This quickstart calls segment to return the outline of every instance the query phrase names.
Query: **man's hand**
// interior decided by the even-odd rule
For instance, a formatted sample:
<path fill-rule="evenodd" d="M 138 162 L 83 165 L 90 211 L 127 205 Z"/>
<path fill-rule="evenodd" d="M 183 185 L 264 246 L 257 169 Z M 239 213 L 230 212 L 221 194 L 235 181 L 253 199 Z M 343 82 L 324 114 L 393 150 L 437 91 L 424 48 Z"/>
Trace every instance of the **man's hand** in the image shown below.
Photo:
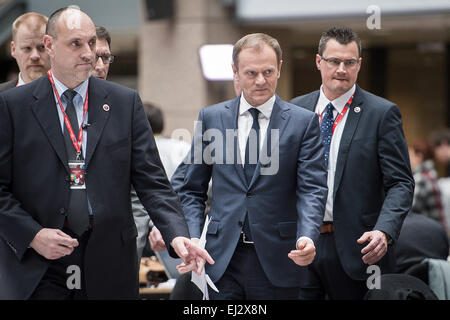
<path fill-rule="evenodd" d="M 310 239 L 305 238 L 298 241 L 297 246 L 298 250 L 292 250 L 288 255 L 288 257 L 292 260 L 298 265 L 302 266 L 306 266 L 312 263 L 314 259 L 316 253 L 316 249 L 313 243 Z"/>
<path fill-rule="evenodd" d="M 180 274 L 185 273 L 189 271 L 195 271 L 199 276 L 202 271 L 206 261 L 211 264 L 214 264 L 214 261 L 211 257 L 206 250 L 201 248 L 197 245 L 198 239 L 194 240 L 189 239 L 184 237 L 177 237 L 172 240 L 171 244 L 177 254 L 183 261 L 177 268 Z"/>
<path fill-rule="evenodd" d="M 43 228 L 36 234 L 30 245 L 35 251 L 47 259 L 51 260 L 55 260 L 72 253 L 75 247 L 79 245 L 78 241 L 58 229 L 53 229 Z"/>
<path fill-rule="evenodd" d="M 363 263 L 371 265 L 377 262 L 386 254 L 388 245 L 388 240 L 386 234 L 383 232 L 378 230 L 374 230 L 369 232 L 365 232 L 357 241 L 359 244 L 363 244 L 365 242 L 369 241 L 369 244 L 361 250 L 361 253 L 365 255 L 362 257 Z"/>
<path fill-rule="evenodd" d="M 154 226 L 149 234 L 148 238 L 150 243 L 151 249 L 156 252 L 158 251 L 162 251 L 167 250 L 165 243 L 159 230 Z"/>

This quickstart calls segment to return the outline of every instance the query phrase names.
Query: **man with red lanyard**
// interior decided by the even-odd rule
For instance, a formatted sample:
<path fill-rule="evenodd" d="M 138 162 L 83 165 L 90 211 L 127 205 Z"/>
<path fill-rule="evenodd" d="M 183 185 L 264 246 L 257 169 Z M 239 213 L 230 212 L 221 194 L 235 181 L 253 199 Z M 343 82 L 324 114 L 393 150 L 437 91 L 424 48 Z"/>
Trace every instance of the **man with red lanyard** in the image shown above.
<path fill-rule="evenodd" d="M 0 84 L 0 92 L 4 91 L 8 89 L 28 83 L 44 75 L 50 67 L 49 57 L 44 48 L 43 37 L 45 33 L 45 29 L 47 22 L 47 17 L 41 14 L 33 12 L 29 12 L 18 17 L 12 25 L 11 55 L 16 61 L 20 72 L 17 78 L 11 80 Z"/>
<path fill-rule="evenodd" d="M 136 230 L 130 204 L 130 188 L 132 183 L 145 207 L 170 247 L 168 252 L 182 258 L 184 270 L 201 272 L 205 262 L 214 263 L 208 253 L 190 241 L 190 237 L 177 196 L 172 189 L 160 161 L 151 129 L 145 116 L 140 98 L 134 90 L 90 76 L 95 62 L 96 51 L 96 30 L 92 20 L 78 8 L 69 7 L 57 10 L 49 17 L 44 43 L 51 60 L 51 69 L 46 77 L 41 77 L 30 84 L 6 91 L 0 97 L 0 299 L 134 299 L 138 297 L 138 267 L 136 251 Z"/>
<path fill-rule="evenodd" d="M 414 186 L 414 182 L 409 163 L 408 151 L 402 127 L 401 115 L 397 106 L 393 103 L 363 90 L 355 84 L 362 63 L 360 38 L 350 28 L 332 28 L 322 34 L 316 59 L 316 65 L 321 74 L 322 84 L 320 90 L 295 98 L 290 102 L 315 112 L 320 116 L 322 141 L 325 147 L 325 160 L 328 167 L 328 197 L 316 257 L 313 263 L 304 270 L 304 281 L 301 285 L 300 299 L 362 299 L 369 288 L 373 287 L 367 280 L 374 270 L 384 273 L 395 272 L 394 256 L 391 244 L 397 240 L 404 218 L 411 208 Z M 376 269 L 368 269 L 373 263 Z"/>

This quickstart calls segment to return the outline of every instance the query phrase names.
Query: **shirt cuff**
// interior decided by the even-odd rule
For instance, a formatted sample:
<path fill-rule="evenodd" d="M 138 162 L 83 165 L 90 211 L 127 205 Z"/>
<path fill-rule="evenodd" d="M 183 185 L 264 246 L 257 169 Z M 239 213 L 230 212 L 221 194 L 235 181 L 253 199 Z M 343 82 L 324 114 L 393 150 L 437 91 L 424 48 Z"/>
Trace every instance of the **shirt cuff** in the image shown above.
<path fill-rule="evenodd" d="M 304 236 L 303 236 L 299 238 L 296 243 L 296 249 L 298 249 L 298 247 L 299 241 L 304 239 L 309 242 L 314 246 L 314 243 L 312 239 L 308 237 Z"/>

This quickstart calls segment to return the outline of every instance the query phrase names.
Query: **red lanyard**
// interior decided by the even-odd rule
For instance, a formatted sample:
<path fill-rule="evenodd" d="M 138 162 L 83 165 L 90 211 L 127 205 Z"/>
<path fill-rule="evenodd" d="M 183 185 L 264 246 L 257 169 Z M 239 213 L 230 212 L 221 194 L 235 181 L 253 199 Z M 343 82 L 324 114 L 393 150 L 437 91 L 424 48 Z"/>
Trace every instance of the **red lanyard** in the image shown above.
<path fill-rule="evenodd" d="M 332 129 L 332 134 L 334 133 L 335 129 L 344 116 L 348 110 L 350 105 L 352 104 L 353 96 L 353 94 L 345 105 L 343 111 L 340 113 L 339 113 L 337 117 L 334 121 Z M 320 119 L 320 124 L 322 121 L 323 113 L 319 115 Z"/>
<path fill-rule="evenodd" d="M 67 129 L 72 141 L 74 147 L 76 151 L 77 161 L 81 153 L 81 149 L 83 137 L 82 123 L 83 125 L 88 109 L 88 88 L 86 91 L 86 95 L 83 108 L 83 119 L 80 125 L 79 132 L 78 140 L 76 138 L 69 119 L 65 111 L 59 95 L 56 88 L 53 78 L 51 70 L 48 70 L 47 74 L 52 85 L 54 92 L 56 96 L 62 113 L 64 117 L 64 121 Z"/>

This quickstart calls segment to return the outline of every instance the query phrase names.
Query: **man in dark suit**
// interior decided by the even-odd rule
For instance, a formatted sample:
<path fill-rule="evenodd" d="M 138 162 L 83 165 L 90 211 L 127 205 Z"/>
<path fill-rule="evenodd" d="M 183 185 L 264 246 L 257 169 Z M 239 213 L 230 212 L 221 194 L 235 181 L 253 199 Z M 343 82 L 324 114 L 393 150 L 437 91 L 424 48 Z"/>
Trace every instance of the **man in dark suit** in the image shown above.
<path fill-rule="evenodd" d="M 325 168 L 317 114 L 298 108 L 280 99 L 275 92 L 282 65 L 281 50 L 277 40 L 265 34 L 250 34 L 239 40 L 233 48 L 233 69 L 243 93 L 235 99 L 204 108 L 200 112 L 185 178 L 179 194 L 192 238 L 199 238 L 205 221 L 204 213 L 209 181 L 212 177 L 212 201 L 209 216 L 211 220 L 206 233 L 206 247 L 216 262 L 213 266 L 207 266 L 206 271 L 219 290 L 219 294 L 211 290 L 209 294 L 212 299 L 297 299 L 300 280 L 299 265 L 304 266 L 311 263 L 315 255 L 315 245 L 319 232 L 327 193 Z"/>
<path fill-rule="evenodd" d="M 96 33 L 97 37 L 96 44 L 96 52 L 97 60 L 92 71 L 92 76 L 105 80 L 106 80 L 109 72 L 109 67 L 113 62 L 115 57 L 111 52 L 111 37 L 107 29 L 102 26 L 96 26 Z M 131 192 L 131 196 L 132 210 L 138 234 L 136 239 L 137 245 L 137 256 L 139 265 L 145 245 L 149 229 L 149 225 L 150 219 L 147 212 L 140 202 L 135 190 L 132 187 Z"/>
<path fill-rule="evenodd" d="M 177 254 L 184 260 L 184 268 L 201 272 L 205 259 L 213 263 L 207 252 L 191 242 L 181 208 L 162 168 L 150 127 L 146 119 L 139 96 L 133 90 L 89 76 L 95 62 L 96 31 L 93 22 L 84 12 L 74 8 L 62 8 L 53 13 L 49 19 L 44 41 L 52 66 L 47 76 L 38 79 L 27 85 L 4 92 L 0 96 L 0 299 L 106 299 L 115 298 L 131 299 L 138 297 L 138 268 L 136 252 L 136 228 L 131 211 L 130 188 L 132 182 L 145 207 L 160 230 L 173 255 Z"/>
<path fill-rule="evenodd" d="M 28 83 L 44 75 L 50 67 L 49 57 L 45 50 L 43 42 L 43 38 L 47 21 L 47 17 L 41 14 L 33 12 L 29 12 L 20 16 L 13 22 L 12 29 L 11 54 L 16 61 L 20 72 L 17 78 L 11 80 L 0 84 L 0 92 L 4 91 L 11 88 Z"/>
<path fill-rule="evenodd" d="M 316 112 L 321 117 L 321 132 L 326 151 L 328 171 L 328 196 L 321 233 L 318 242 L 318 255 L 314 263 L 307 268 L 307 283 L 302 286 L 300 297 L 304 299 L 322 299 L 326 295 L 331 299 L 361 299 L 367 290 L 366 279 L 372 273 L 367 273 L 368 265 L 376 264 L 382 273 L 394 272 L 395 264 L 391 243 L 397 241 L 404 218 L 411 208 L 414 186 L 414 182 L 409 163 L 408 151 L 402 127 L 401 115 L 397 106 L 393 103 L 363 90 L 355 84 L 361 64 L 361 51 L 360 40 L 354 32 L 347 28 L 333 28 L 322 34 L 316 59 L 316 65 L 321 74 L 322 84 L 320 90 L 295 98 L 291 102 L 305 109 Z"/>

